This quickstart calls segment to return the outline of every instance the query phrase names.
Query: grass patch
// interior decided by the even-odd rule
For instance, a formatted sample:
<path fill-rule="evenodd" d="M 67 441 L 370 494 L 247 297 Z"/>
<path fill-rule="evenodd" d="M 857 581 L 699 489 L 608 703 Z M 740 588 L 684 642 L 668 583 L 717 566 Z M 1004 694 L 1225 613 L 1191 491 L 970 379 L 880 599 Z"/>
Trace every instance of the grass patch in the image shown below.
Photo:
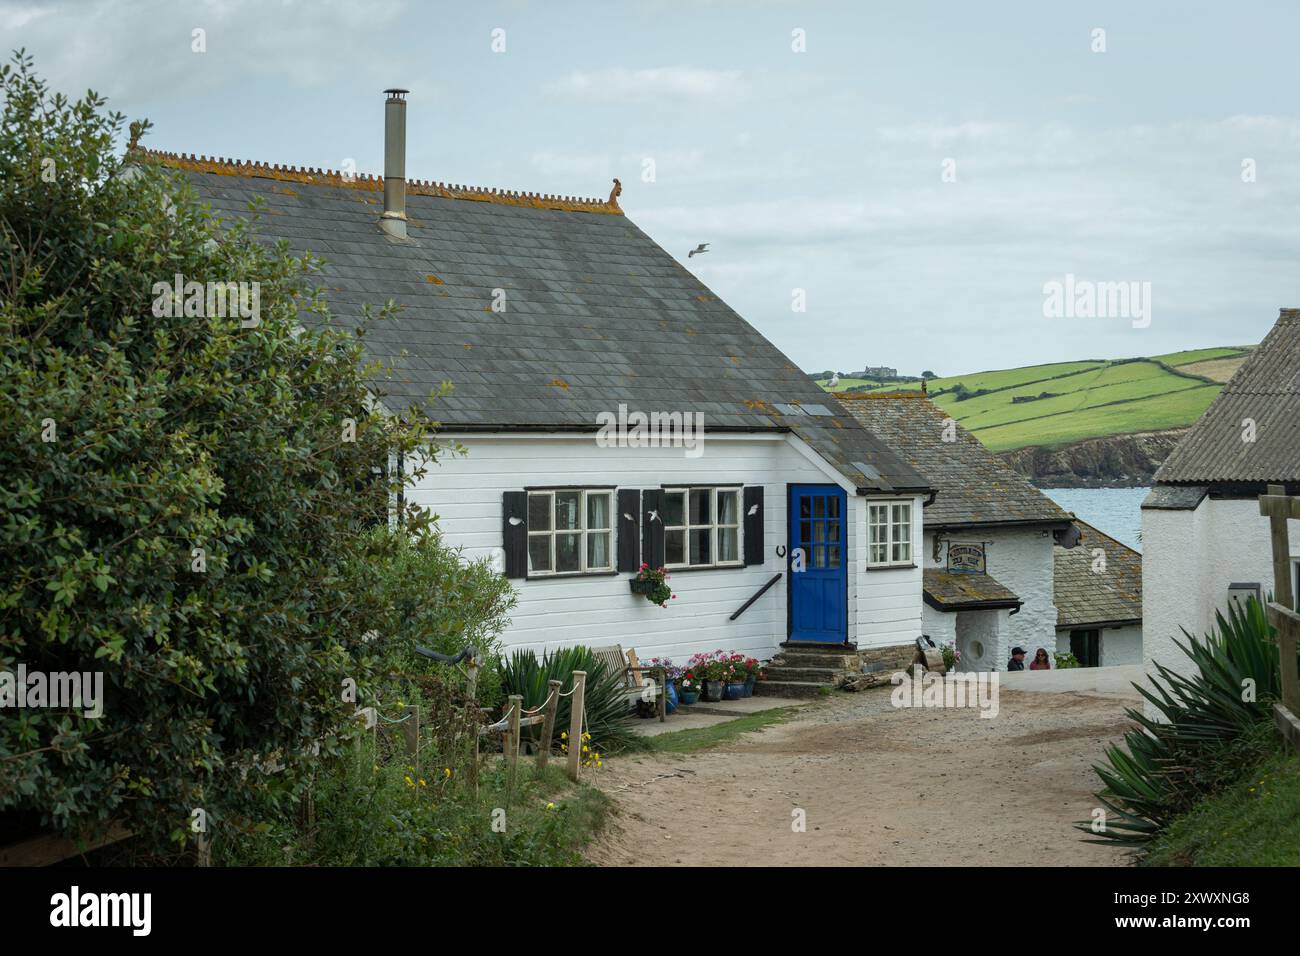
<path fill-rule="evenodd" d="M 1189 813 L 1177 819 L 1162 836 L 1153 842 L 1142 863 L 1147 866 L 1275 866 L 1300 867 L 1300 757 L 1292 753 L 1281 753 L 1266 760 L 1241 781 L 1227 790 L 1204 801 Z"/>
<path fill-rule="evenodd" d="M 780 723 L 789 719 L 801 708 L 788 706 L 755 712 L 731 721 L 704 728 L 687 729 L 647 738 L 647 751 L 673 753 L 692 753 L 708 749 L 732 741 L 740 735 Z"/>

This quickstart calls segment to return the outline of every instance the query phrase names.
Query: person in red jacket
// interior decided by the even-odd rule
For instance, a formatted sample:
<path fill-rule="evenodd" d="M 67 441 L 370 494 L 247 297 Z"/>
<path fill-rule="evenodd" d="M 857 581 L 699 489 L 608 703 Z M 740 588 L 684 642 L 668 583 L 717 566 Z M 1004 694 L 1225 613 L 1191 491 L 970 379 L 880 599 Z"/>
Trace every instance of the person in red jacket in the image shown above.
<path fill-rule="evenodd" d="M 1034 660 L 1030 663 L 1029 670 L 1050 670 L 1051 666 L 1047 651 L 1041 647 L 1037 649 Z"/>

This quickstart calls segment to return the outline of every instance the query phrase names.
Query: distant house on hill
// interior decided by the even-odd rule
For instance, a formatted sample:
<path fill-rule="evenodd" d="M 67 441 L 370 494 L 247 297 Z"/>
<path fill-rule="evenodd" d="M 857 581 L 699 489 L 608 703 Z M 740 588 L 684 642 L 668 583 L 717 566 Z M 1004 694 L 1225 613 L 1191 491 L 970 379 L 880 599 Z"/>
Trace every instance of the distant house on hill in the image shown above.
<path fill-rule="evenodd" d="M 1073 653 L 1083 666 L 1109 666 L 1141 663 L 1143 643 L 1141 554 L 1079 519 L 1074 520 L 1081 533 L 1077 547 L 1067 549 L 1059 545 L 1054 548 L 1054 595 L 1058 614 L 1056 651 Z"/>
<path fill-rule="evenodd" d="M 503 638 L 508 647 L 542 650 L 579 644 L 636 648 L 642 659 L 729 648 L 768 658 L 784 643 L 872 649 L 906 663 L 922 630 L 921 574 L 911 542 L 919 540 L 929 483 L 624 214 L 617 185 L 607 201 L 405 180 L 405 93 L 389 91 L 384 178 L 140 152 L 182 173 L 221 218 L 246 217 L 252 199 L 266 204 L 253 232 L 325 258 L 322 280 L 334 320 L 354 325 L 365 305 L 395 300 L 399 312 L 364 339 L 371 356 L 398 371 L 380 403 L 396 415 L 450 380 L 456 388 L 433 407 L 442 438 L 458 440 L 467 454 L 442 456 L 407 498 L 436 514 L 445 541 L 472 559 L 491 558 L 515 585 L 519 600 Z M 629 587 L 643 562 L 668 568 L 676 598 L 663 610 Z"/>
<path fill-rule="evenodd" d="M 1176 671 L 1185 671 L 1189 660 L 1175 647 L 1184 630 L 1198 638 L 1213 629 L 1216 612 L 1226 609 L 1230 600 L 1252 595 L 1266 597 L 1275 587 L 1268 519 L 1260 515 L 1257 498 L 1269 484 L 1283 484 L 1290 495 L 1300 494 L 1300 309 L 1283 309 L 1271 331 L 1239 368 L 1197 423 L 1187 432 L 1157 472 L 1142 512 L 1144 653 L 1148 666 L 1155 661 Z M 1300 585 L 1300 521 L 1289 522 L 1292 555 L 1291 571 Z"/>
<path fill-rule="evenodd" d="M 931 483 L 936 495 L 925 507 L 925 536 L 922 545 L 925 634 L 937 643 L 952 642 L 961 653 L 963 670 L 1005 670 L 1011 647 L 1020 645 L 1032 656 L 1039 646 L 1051 652 L 1059 648 L 1055 551 L 1073 548 L 1078 537 L 1075 519 L 989 451 L 921 391 L 900 391 L 881 394 L 853 394 L 841 398 L 854 417 L 896 450 Z M 1090 581 L 1088 595 L 1071 595 L 1071 608 L 1094 623 L 1109 612 L 1086 607 L 1094 592 Z"/>

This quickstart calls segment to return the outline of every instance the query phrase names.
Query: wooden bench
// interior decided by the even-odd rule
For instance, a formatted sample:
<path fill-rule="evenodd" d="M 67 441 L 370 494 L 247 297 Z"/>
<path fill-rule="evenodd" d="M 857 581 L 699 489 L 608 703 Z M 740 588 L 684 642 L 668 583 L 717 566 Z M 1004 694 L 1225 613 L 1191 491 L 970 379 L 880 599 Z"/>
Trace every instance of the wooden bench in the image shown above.
<path fill-rule="evenodd" d="M 622 675 L 629 705 L 634 707 L 639 701 L 643 700 L 644 691 L 643 680 L 646 673 L 651 674 L 658 686 L 654 702 L 657 715 L 661 722 L 666 720 L 666 671 L 662 668 L 641 666 L 634 649 L 624 652 L 619 644 L 591 648 L 595 658 L 604 664 L 608 673 Z"/>

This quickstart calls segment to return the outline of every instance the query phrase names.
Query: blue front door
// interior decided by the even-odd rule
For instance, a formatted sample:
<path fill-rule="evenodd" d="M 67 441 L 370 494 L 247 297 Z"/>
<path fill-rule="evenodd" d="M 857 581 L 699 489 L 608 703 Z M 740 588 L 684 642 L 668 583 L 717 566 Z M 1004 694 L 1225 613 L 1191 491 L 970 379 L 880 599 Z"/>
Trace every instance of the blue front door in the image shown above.
<path fill-rule="evenodd" d="M 789 563 L 790 641 L 844 643 L 847 638 L 847 617 L 846 496 L 844 490 L 832 485 L 793 485 L 789 491 Z"/>

